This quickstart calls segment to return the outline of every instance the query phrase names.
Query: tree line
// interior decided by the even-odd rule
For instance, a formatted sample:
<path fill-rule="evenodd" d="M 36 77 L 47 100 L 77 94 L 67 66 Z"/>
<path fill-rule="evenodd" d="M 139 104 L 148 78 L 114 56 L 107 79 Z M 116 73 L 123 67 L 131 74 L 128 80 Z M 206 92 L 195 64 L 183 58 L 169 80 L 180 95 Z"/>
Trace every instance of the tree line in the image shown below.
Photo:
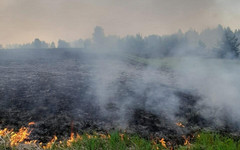
<path fill-rule="evenodd" d="M 161 36 L 157 35 L 151 35 L 143 37 L 141 34 L 133 35 L 135 36 L 130 35 L 120 38 L 119 36 L 111 35 L 105 35 L 103 28 L 99 26 L 95 27 L 93 34 L 91 39 L 80 39 L 72 42 L 68 42 L 63 40 L 58 40 L 57 44 L 53 43 L 55 42 L 48 43 L 37 38 L 33 42 L 25 44 L 17 44 L 7 45 L 5 48 L 8 49 L 24 49 L 28 48 L 32 49 L 63 48 L 77 48 L 101 50 L 117 51 L 121 51 L 135 55 L 143 57 L 160 57 L 183 56 L 195 55 L 197 56 L 210 57 L 229 58 L 231 59 L 235 58 L 239 58 L 240 54 L 239 45 L 240 47 L 240 30 L 232 31 L 229 27 L 225 28 L 220 25 L 216 28 L 210 29 L 206 29 L 201 32 L 200 33 L 192 29 L 191 29 L 184 33 L 180 30 L 176 33 L 169 35 L 165 35 Z M 0 44 L 0 48 L 4 48 L 3 47 Z"/>

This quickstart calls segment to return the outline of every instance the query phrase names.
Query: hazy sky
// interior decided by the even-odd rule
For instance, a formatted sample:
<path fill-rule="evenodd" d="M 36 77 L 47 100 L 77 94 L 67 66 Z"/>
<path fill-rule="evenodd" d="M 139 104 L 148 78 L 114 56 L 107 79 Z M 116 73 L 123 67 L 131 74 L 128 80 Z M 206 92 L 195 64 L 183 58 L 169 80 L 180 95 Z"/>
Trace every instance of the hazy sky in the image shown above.
<path fill-rule="evenodd" d="M 48 42 L 63 39 L 70 41 L 78 39 L 91 37 L 93 30 L 96 25 L 102 26 L 105 30 L 105 34 L 116 34 L 122 36 L 129 34 L 141 33 L 142 35 L 157 34 L 167 34 L 175 32 L 181 29 L 184 31 L 191 28 L 200 31 L 204 28 L 211 27 L 209 28 L 215 27 L 219 24 L 225 26 L 229 26 L 234 29 L 239 28 L 240 22 L 240 0 L 0 0 L 0 44 L 21 43 L 31 42 L 35 38 L 39 38 Z"/>

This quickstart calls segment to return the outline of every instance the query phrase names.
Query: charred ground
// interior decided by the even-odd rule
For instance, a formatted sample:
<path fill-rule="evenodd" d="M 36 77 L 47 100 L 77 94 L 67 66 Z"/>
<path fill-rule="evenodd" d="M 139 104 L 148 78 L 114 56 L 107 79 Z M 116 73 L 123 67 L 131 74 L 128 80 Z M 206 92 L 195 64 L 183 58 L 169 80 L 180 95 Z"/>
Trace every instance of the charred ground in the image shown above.
<path fill-rule="evenodd" d="M 101 132 L 106 132 L 117 129 L 123 129 L 130 133 L 137 133 L 144 137 L 158 136 L 173 140 L 178 143 L 182 141 L 182 135 L 189 134 L 203 128 L 215 128 L 212 122 L 203 118 L 198 112 L 199 107 L 196 107 L 198 101 L 201 101 L 201 97 L 193 92 L 187 91 L 182 91 L 175 87 L 167 85 L 163 83 L 150 83 L 140 92 L 136 92 L 133 85 L 137 80 L 139 85 L 144 84 L 135 72 L 147 68 L 147 65 L 127 58 L 123 56 L 113 55 L 102 55 L 84 52 L 84 50 L 76 49 L 52 49 L 46 50 L 38 49 L 32 50 L 0 50 L 0 128 L 7 127 L 17 129 L 28 124 L 31 120 L 35 122 L 31 136 L 32 139 L 37 139 L 43 142 L 47 142 L 55 135 L 62 138 L 69 137 L 71 130 L 71 123 L 73 123 L 73 128 L 74 132 L 90 132 L 94 131 Z M 103 66 L 99 68 L 99 65 L 110 64 L 107 62 L 122 63 L 129 68 L 130 72 L 125 72 L 123 67 L 117 80 L 113 80 L 114 90 L 113 94 L 107 97 L 103 104 L 96 91 L 95 83 L 97 79 L 96 68 L 102 71 L 110 71 Z M 174 113 L 175 119 L 171 119 L 165 114 L 164 109 L 161 111 L 151 110 L 146 102 L 149 93 L 159 88 L 165 91 L 171 91 L 179 100 L 178 111 Z M 177 119 L 185 124 L 185 128 L 179 127 L 176 124 Z M 220 129 L 231 133 L 236 130 L 232 128 Z M 157 68 L 159 73 L 166 72 L 166 68 Z M 156 97 L 156 103 L 161 100 Z M 105 63 L 101 64 L 101 60 L 105 60 Z M 165 102 L 161 105 L 165 108 Z"/>

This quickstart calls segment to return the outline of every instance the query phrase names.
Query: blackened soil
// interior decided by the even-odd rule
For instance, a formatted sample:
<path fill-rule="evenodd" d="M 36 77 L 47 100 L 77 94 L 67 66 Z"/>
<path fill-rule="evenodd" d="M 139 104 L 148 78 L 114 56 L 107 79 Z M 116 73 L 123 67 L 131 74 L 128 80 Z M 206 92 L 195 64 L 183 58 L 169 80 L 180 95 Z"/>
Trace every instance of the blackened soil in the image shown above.
<path fill-rule="evenodd" d="M 0 52 L 0 128 L 7 127 L 17 129 L 23 126 L 27 126 L 28 123 L 33 121 L 37 123 L 31 127 L 33 130 L 30 138 L 46 142 L 50 140 L 55 135 L 61 138 L 69 137 L 71 130 L 71 123 L 73 123 L 73 132 L 89 132 L 93 131 L 104 132 L 120 128 L 132 133 L 137 133 L 146 138 L 153 136 L 163 137 L 174 140 L 178 143 L 182 141 L 182 135 L 190 133 L 195 130 L 208 126 L 210 123 L 201 116 L 195 106 L 201 98 L 187 92 L 180 91 L 170 86 L 163 83 L 150 83 L 146 84 L 139 76 L 136 72 L 140 71 L 146 66 L 125 58 L 120 58 L 113 55 L 109 56 L 101 56 L 82 52 L 85 50 L 73 49 L 69 50 L 61 49 L 55 49 L 51 50 L 9 50 Z M 158 90 L 172 93 L 178 100 L 179 104 L 175 106 L 178 111 L 173 113 L 175 119 L 170 119 L 164 110 L 159 110 L 153 106 L 148 104 L 150 102 L 160 106 L 166 107 L 166 102 L 159 103 L 159 101 L 163 101 L 168 98 L 168 95 L 162 96 L 155 96 L 149 101 L 149 93 L 158 93 Z M 102 79 L 108 79 L 107 74 L 110 74 L 109 82 L 110 87 L 105 87 L 105 82 L 97 82 Z M 184 123 L 185 128 L 179 127 L 175 124 L 178 119 Z M 119 70 L 111 69 L 114 63 L 119 64 Z M 111 73 L 114 78 L 116 74 L 120 76 L 111 81 Z"/>

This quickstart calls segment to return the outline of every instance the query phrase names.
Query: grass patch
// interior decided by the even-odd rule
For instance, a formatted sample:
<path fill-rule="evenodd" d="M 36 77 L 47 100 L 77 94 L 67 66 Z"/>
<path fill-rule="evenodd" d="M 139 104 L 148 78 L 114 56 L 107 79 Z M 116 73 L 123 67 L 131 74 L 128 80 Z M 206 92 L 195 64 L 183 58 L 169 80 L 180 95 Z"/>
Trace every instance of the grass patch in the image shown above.
<path fill-rule="evenodd" d="M 234 139 L 234 138 L 227 135 L 224 136 L 220 134 L 211 132 L 201 132 L 201 133 L 197 135 L 192 144 L 185 146 L 179 146 L 178 150 L 240 150 L 240 139 Z"/>
<path fill-rule="evenodd" d="M 164 147 L 159 143 L 153 144 L 152 141 L 141 138 L 139 136 L 135 135 L 129 135 L 118 132 L 112 132 L 112 133 L 108 135 L 98 134 L 97 133 L 92 135 L 86 134 L 82 135 L 80 139 L 74 140 L 69 146 L 66 141 L 61 144 L 53 144 L 51 148 L 49 149 L 54 150 L 76 150 L 80 149 L 89 150 L 99 150 L 97 149 L 104 150 L 125 150 L 129 149 L 134 150 L 146 150 L 159 149 L 163 149 Z"/>
<path fill-rule="evenodd" d="M 90 135 L 86 133 L 82 135 L 73 135 L 69 139 L 64 141 L 60 141 L 55 137 L 53 140 L 46 144 L 41 145 L 39 142 L 33 143 L 25 143 L 24 141 L 15 146 L 11 146 L 10 135 L 6 135 L 5 137 L 0 137 L 0 149 L 3 150 L 36 150 L 34 149 L 41 150 L 45 149 L 52 150 L 159 150 L 169 149 L 184 150 L 240 150 L 240 139 L 231 137 L 232 136 L 224 135 L 224 136 L 220 134 L 211 132 L 202 132 L 196 135 L 190 142 L 191 143 L 186 143 L 182 145 L 177 145 L 173 147 L 168 143 L 172 141 L 166 141 L 163 139 L 158 138 L 152 139 L 144 139 L 137 135 L 132 135 L 115 131 L 110 134 L 105 134 L 95 133 Z M 184 138 L 182 140 L 184 143 Z"/>

